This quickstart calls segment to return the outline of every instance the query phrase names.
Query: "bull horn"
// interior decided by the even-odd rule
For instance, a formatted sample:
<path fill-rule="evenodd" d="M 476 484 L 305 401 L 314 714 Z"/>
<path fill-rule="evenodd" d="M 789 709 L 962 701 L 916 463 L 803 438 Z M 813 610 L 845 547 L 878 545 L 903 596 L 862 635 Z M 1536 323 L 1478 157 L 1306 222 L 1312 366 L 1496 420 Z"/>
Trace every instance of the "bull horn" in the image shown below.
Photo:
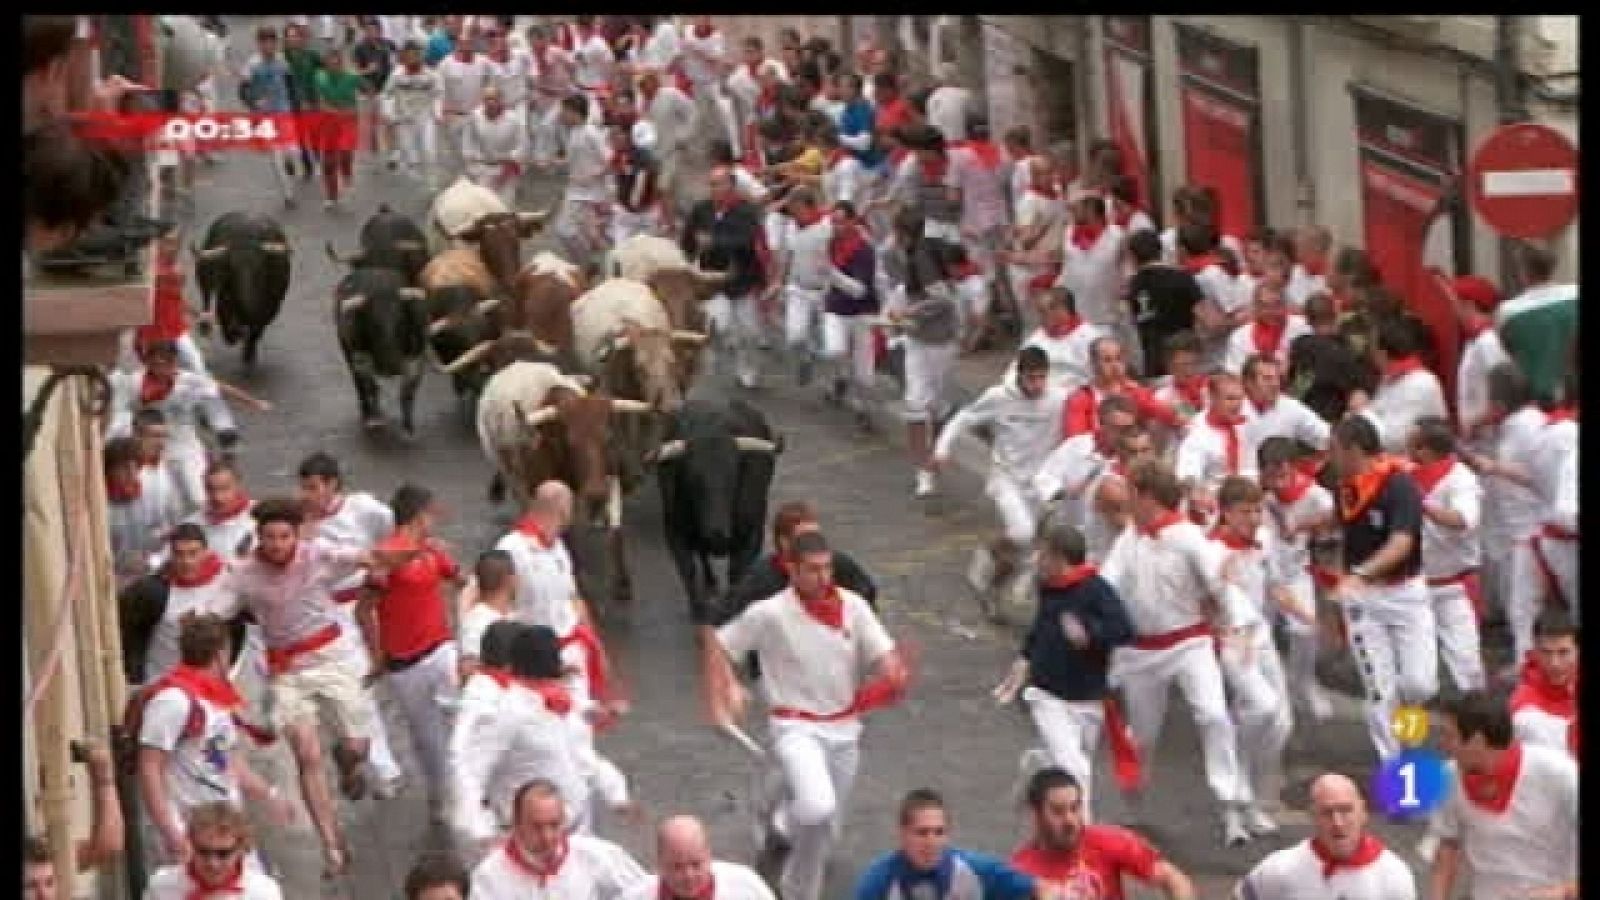
<path fill-rule="evenodd" d="M 527 224 L 536 225 L 544 223 L 548 218 L 550 214 L 550 209 L 539 212 L 518 212 L 515 214 L 519 224 Z"/>
<path fill-rule="evenodd" d="M 719 286 L 724 284 L 728 281 L 730 277 L 729 273 L 720 271 L 710 270 L 705 270 L 697 267 L 692 271 L 702 284 L 709 286 Z"/>
<path fill-rule="evenodd" d="M 687 449 L 687 442 L 681 439 L 676 439 L 664 443 L 651 454 L 651 459 L 656 462 L 662 462 L 677 458 L 683 455 Z"/>
<path fill-rule="evenodd" d="M 426 299 L 428 293 L 420 288 L 409 287 L 398 290 L 400 296 L 412 299 Z"/>
<path fill-rule="evenodd" d="M 526 421 L 529 426 L 537 427 L 560 417 L 561 409 L 556 406 L 545 406 L 527 415 Z"/>
<path fill-rule="evenodd" d="M 455 374 L 471 365 L 477 363 L 493 349 L 493 341 L 483 341 L 463 353 L 448 364 L 441 367 L 442 371 L 448 374 Z"/>
<path fill-rule="evenodd" d="M 498 298 L 492 298 L 479 302 L 474 308 L 474 313 L 480 315 L 486 315 L 498 307 L 502 301 Z"/>
<path fill-rule="evenodd" d="M 225 255 L 228 251 L 227 246 L 220 246 L 211 248 L 202 251 L 192 247 L 191 248 L 192 255 L 199 260 L 211 260 L 219 258 Z"/>
<path fill-rule="evenodd" d="M 653 411 L 653 407 L 649 404 L 641 401 L 625 398 L 612 398 L 612 412 L 647 413 Z"/>
<path fill-rule="evenodd" d="M 276 255 L 281 255 L 287 253 L 288 249 L 288 244 L 281 242 L 260 242 L 258 246 L 264 252 Z"/>
<path fill-rule="evenodd" d="M 554 345 L 535 338 L 533 342 L 535 349 L 540 353 L 553 356 L 558 353 L 558 348 Z"/>
<path fill-rule="evenodd" d="M 395 249 L 408 251 L 425 249 L 424 242 L 409 240 L 395 240 L 392 245 Z"/>
<path fill-rule="evenodd" d="M 775 442 L 757 438 L 740 436 L 735 438 L 735 442 L 738 449 L 743 452 L 751 452 L 771 454 L 776 454 L 777 446 Z"/>
<path fill-rule="evenodd" d="M 697 345 L 704 345 L 709 339 L 707 335 L 700 332 L 685 330 L 675 330 L 671 332 L 671 340 L 676 343 L 687 343 Z"/>
<path fill-rule="evenodd" d="M 358 263 L 361 258 L 361 254 L 357 254 L 346 258 L 341 258 L 336 252 L 334 246 L 330 240 L 325 245 L 327 255 L 333 262 L 346 265 Z"/>
<path fill-rule="evenodd" d="M 342 299 L 340 303 L 340 311 L 346 313 L 354 311 L 365 305 L 367 297 L 363 294 L 353 294 Z"/>
<path fill-rule="evenodd" d="M 456 324 L 450 317 L 445 317 L 432 322 L 429 327 L 429 333 L 430 337 L 438 335 L 448 330 Z"/>

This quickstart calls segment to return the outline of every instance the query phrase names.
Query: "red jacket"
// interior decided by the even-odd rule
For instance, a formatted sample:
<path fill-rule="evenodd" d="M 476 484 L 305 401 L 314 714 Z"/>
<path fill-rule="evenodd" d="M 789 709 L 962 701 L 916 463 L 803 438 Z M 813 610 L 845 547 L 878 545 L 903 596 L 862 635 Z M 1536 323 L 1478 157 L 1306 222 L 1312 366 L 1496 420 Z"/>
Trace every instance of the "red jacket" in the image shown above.
<path fill-rule="evenodd" d="M 1063 438 L 1098 431 L 1098 408 L 1100 399 L 1093 384 L 1082 386 L 1069 395 L 1063 409 Z M 1129 397 L 1134 403 L 1140 420 L 1153 420 L 1174 428 L 1180 427 L 1176 410 L 1155 398 L 1151 390 L 1129 379 L 1123 382 L 1121 393 Z"/>

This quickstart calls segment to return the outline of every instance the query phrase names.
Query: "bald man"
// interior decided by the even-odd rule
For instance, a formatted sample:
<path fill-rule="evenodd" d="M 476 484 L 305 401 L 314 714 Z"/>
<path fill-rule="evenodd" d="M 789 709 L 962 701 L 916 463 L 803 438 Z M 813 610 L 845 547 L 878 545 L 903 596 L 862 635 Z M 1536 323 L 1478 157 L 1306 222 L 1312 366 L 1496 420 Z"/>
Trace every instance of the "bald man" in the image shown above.
<path fill-rule="evenodd" d="M 1360 897 L 1364 900 L 1414 900 L 1418 895 L 1414 876 L 1406 863 L 1367 830 L 1368 814 L 1363 796 L 1354 781 L 1339 773 L 1328 772 L 1314 780 L 1311 790 L 1315 837 L 1269 855 L 1239 883 L 1233 895 L 1236 900 L 1331 900 Z"/>
<path fill-rule="evenodd" d="M 678 815 L 664 819 L 657 828 L 657 874 L 635 885 L 621 900 L 761 900 L 775 900 L 775 895 L 755 871 L 746 866 L 713 859 L 703 823 L 693 816 Z"/>
<path fill-rule="evenodd" d="M 515 572 L 516 591 L 513 616 L 528 625 L 549 627 L 561 640 L 563 661 L 577 673 L 568 683 L 580 708 L 605 697 L 604 666 L 605 654 L 588 609 L 577 590 L 572 560 L 562 537 L 572 518 L 573 493 L 565 483 L 551 479 L 537 486 L 525 514 L 495 546 L 510 556 Z"/>

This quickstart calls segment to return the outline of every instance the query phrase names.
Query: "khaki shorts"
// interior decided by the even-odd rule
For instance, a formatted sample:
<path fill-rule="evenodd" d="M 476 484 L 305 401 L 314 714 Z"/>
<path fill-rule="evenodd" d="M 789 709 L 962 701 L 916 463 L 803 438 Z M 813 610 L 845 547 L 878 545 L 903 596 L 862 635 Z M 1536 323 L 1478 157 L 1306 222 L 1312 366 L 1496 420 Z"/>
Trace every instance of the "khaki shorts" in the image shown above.
<path fill-rule="evenodd" d="M 364 673 L 358 673 L 348 657 L 340 653 L 337 643 L 305 656 L 296 670 L 272 676 L 269 686 L 270 726 L 280 733 L 293 723 L 309 718 L 314 721 L 320 705 L 325 704 L 332 713 L 338 735 L 344 738 L 365 738 L 372 734 L 372 706 L 362 690 L 361 681 Z"/>

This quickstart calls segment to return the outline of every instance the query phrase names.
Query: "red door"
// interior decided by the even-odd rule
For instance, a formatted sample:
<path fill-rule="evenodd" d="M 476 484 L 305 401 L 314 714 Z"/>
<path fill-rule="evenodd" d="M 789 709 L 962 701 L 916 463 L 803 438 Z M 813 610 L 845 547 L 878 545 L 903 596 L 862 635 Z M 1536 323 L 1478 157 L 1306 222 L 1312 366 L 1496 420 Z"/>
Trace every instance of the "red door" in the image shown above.
<path fill-rule="evenodd" d="M 1265 200 L 1259 111 L 1260 101 L 1257 51 L 1180 24 L 1175 28 L 1181 76 L 1187 182 L 1215 189 L 1219 203 L 1218 223 L 1222 233 L 1242 238 L 1264 225 Z"/>

